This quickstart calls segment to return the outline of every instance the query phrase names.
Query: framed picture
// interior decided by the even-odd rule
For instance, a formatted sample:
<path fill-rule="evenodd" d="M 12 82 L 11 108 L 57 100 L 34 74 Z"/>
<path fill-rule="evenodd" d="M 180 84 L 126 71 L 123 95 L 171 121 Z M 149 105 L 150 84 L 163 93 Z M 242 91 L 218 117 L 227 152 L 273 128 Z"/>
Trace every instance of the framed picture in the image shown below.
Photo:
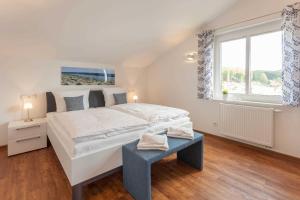
<path fill-rule="evenodd" d="M 93 68 L 89 68 L 71 67 L 67 67 L 63 66 L 62 68 L 61 66 L 61 85 L 115 85 L 115 72 L 113 69 Z"/>

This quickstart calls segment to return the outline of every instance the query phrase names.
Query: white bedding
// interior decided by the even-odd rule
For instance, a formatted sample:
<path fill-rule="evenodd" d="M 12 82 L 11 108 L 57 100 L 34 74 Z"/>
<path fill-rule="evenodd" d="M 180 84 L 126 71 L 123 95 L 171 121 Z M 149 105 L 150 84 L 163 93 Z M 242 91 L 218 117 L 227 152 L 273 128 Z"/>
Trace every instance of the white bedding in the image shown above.
<path fill-rule="evenodd" d="M 157 134 L 167 130 L 170 127 L 181 127 L 192 128 L 192 123 L 188 116 L 189 112 L 179 109 L 156 105 L 146 104 L 124 104 L 110 107 L 111 108 L 100 108 L 77 111 L 58 113 L 51 113 L 47 114 L 48 124 L 51 129 L 64 146 L 64 147 L 71 157 L 78 157 L 97 151 L 115 146 L 126 144 L 135 140 L 139 139 L 142 134 L 147 133 Z"/>
<path fill-rule="evenodd" d="M 145 120 L 114 110 L 106 108 L 95 108 L 97 109 L 92 109 L 76 111 L 59 113 L 53 113 L 52 118 L 65 130 L 69 137 L 76 141 L 77 140 L 81 141 L 82 140 L 101 139 L 115 135 L 122 134 L 128 132 L 135 131 L 147 128 L 150 126 L 150 123 Z"/>
<path fill-rule="evenodd" d="M 186 117 L 179 117 L 181 118 L 174 119 L 168 120 L 170 121 L 165 121 L 154 123 L 152 123 L 150 129 L 149 127 L 148 132 L 153 133 L 167 131 L 169 127 L 181 127 L 183 126 L 188 128 L 192 128 L 193 126 L 192 121 L 191 123 L 190 118 Z"/>
<path fill-rule="evenodd" d="M 74 158 L 86 155 L 87 154 L 97 151 L 103 150 L 113 146 L 120 145 L 132 142 L 139 138 L 141 134 L 142 134 L 146 131 L 143 130 L 135 131 L 129 133 L 125 133 L 120 135 L 107 138 L 103 139 L 96 139 L 88 140 L 77 142 L 71 139 L 64 129 L 56 122 L 54 121 L 52 116 L 48 116 L 48 125 L 60 141 L 71 158 Z"/>
<path fill-rule="evenodd" d="M 111 147 L 112 146 L 121 145 L 126 144 L 139 139 L 142 134 L 147 133 L 157 134 L 165 131 L 168 127 L 173 126 L 184 127 L 189 128 L 193 126 L 189 118 L 184 118 L 172 120 L 168 122 L 163 122 L 152 124 L 150 128 L 147 128 L 133 131 L 120 134 L 105 138 L 86 138 L 82 140 L 73 140 L 66 131 L 57 120 L 53 117 L 54 113 L 47 114 L 48 124 L 51 129 L 62 143 L 64 147 L 70 156 L 74 158 L 76 157 L 83 156 L 90 153 Z"/>
<path fill-rule="evenodd" d="M 150 122 L 155 122 L 153 123 L 164 121 L 169 121 L 175 119 L 177 119 L 183 117 L 187 117 L 189 114 L 189 112 L 181 109 L 164 106 L 151 104 L 137 103 L 129 103 L 127 104 L 122 104 L 111 106 L 110 108 L 129 114 L 130 114 L 136 117 L 141 118 Z"/>

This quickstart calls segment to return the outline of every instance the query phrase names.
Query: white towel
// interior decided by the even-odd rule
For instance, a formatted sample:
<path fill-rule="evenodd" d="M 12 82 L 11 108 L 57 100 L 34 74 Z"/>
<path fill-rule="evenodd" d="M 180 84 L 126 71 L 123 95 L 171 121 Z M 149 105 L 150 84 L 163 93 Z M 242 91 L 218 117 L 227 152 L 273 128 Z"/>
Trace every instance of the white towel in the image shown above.
<path fill-rule="evenodd" d="M 167 132 L 167 136 L 171 137 L 187 139 L 194 139 L 194 132 L 192 128 L 178 127 L 169 127 Z"/>
<path fill-rule="evenodd" d="M 167 137 L 166 135 L 155 135 L 147 133 L 145 134 L 143 134 L 139 141 L 138 146 L 137 144 L 137 149 L 140 150 L 161 150 L 165 151 L 169 149 Z"/>

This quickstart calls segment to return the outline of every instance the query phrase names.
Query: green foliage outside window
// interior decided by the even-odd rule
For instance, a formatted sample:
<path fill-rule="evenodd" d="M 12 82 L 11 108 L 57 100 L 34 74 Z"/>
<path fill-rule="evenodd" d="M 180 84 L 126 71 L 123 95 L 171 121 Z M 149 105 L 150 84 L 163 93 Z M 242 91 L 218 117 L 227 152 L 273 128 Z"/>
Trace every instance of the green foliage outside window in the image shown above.
<path fill-rule="evenodd" d="M 281 70 L 273 71 L 272 71 L 257 70 L 252 72 L 252 81 L 257 82 L 263 85 L 277 85 L 281 83 Z M 231 69 L 227 69 L 222 71 L 222 78 L 223 82 L 233 82 L 240 83 L 245 81 L 245 75 L 244 73 L 237 70 Z"/>

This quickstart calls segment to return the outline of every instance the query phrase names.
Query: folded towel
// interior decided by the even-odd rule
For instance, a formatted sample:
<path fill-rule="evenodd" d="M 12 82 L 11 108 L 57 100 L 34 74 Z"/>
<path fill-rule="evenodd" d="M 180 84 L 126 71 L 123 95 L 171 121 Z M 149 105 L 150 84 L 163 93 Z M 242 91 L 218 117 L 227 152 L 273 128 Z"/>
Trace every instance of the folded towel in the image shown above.
<path fill-rule="evenodd" d="M 194 132 L 192 128 L 178 127 L 169 127 L 167 132 L 167 136 L 171 137 L 187 139 L 194 139 Z"/>
<path fill-rule="evenodd" d="M 145 133 L 147 134 L 143 134 L 139 141 L 138 146 L 137 144 L 137 149 L 140 150 L 161 150 L 165 151 L 169 149 L 167 137 L 166 135 L 156 135 Z"/>

